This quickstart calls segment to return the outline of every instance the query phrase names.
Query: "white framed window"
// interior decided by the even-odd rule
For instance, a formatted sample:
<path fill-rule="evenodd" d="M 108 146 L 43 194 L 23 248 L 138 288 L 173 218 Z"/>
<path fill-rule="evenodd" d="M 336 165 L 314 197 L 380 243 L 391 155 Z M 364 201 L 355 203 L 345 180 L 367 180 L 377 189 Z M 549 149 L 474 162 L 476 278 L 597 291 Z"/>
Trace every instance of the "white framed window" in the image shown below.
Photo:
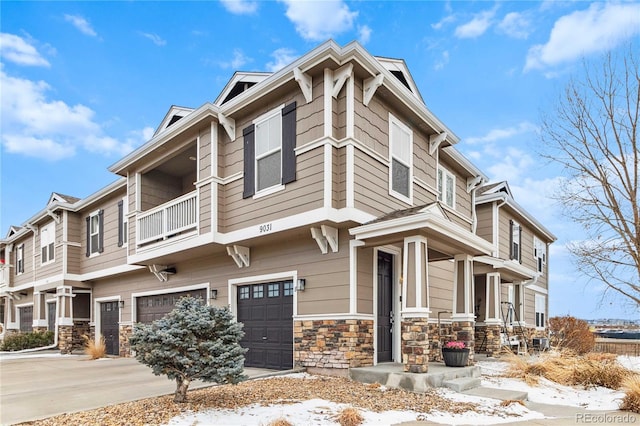
<path fill-rule="evenodd" d="M 544 266 L 546 265 L 547 247 L 546 243 L 534 236 L 534 258 L 536 262 L 538 272 L 544 272 Z"/>
<path fill-rule="evenodd" d="M 544 295 L 536 294 L 535 297 L 535 322 L 537 328 L 545 328 L 546 314 L 545 316 L 546 310 L 546 298 Z"/>
<path fill-rule="evenodd" d="M 437 174 L 437 178 L 438 200 L 442 202 L 449 207 L 455 209 L 455 192 L 456 180 L 456 176 L 442 166 L 438 166 Z"/>
<path fill-rule="evenodd" d="M 45 265 L 54 261 L 55 259 L 55 224 L 56 223 L 52 222 L 40 228 L 41 257 L 41 264 Z"/>
<path fill-rule="evenodd" d="M 389 193 L 407 203 L 412 204 L 412 183 L 413 179 L 412 172 L 413 142 L 413 135 L 411 130 L 394 116 L 389 113 L 389 159 L 390 163 L 389 178 Z"/>
<path fill-rule="evenodd" d="M 255 127 L 255 187 L 257 196 L 261 191 L 280 188 L 282 180 L 282 111 L 284 105 L 265 114 L 254 121 Z"/>
<path fill-rule="evenodd" d="M 94 256 L 102 252 L 103 252 L 103 234 L 104 212 L 102 209 L 87 216 L 87 248 L 86 255 L 87 257 Z"/>
<path fill-rule="evenodd" d="M 123 199 L 118 202 L 118 247 L 126 247 L 128 239 L 128 207 L 127 198 L 126 195 Z"/>
<path fill-rule="evenodd" d="M 511 219 L 510 224 L 510 259 L 515 260 L 521 263 L 521 251 L 522 233 L 522 229 L 520 225 Z"/>
<path fill-rule="evenodd" d="M 24 273 L 24 244 L 21 244 L 16 247 L 16 275 L 20 275 L 20 274 Z"/>

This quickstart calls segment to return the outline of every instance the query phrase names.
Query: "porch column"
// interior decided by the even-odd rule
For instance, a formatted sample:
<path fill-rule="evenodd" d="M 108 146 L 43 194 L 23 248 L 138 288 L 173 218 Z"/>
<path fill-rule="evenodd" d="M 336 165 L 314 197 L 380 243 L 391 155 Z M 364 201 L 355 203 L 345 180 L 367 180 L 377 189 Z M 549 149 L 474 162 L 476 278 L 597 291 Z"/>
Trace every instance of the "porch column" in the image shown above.
<path fill-rule="evenodd" d="M 454 256 L 453 308 L 452 321 L 452 332 L 455 340 L 463 341 L 466 347 L 470 348 L 469 363 L 473 361 L 475 333 L 474 328 L 475 324 L 473 284 L 473 256 L 464 254 Z"/>
<path fill-rule="evenodd" d="M 402 294 L 402 311 L 401 338 L 402 356 L 404 371 L 415 373 L 424 373 L 428 371 L 429 349 L 428 329 L 429 309 L 429 299 L 427 239 L 421 235 L 404 238 Z"/>
<path fill-rule="evenodd" d="M 5 300 L 6 317 L 7 322 L 5 326 L 8 331 L 10 330 L 14 333 L 19 331 L 19 326 L 17 322 L 17 316 L 15 304 L 15 300 L 11 297 L 7 297 Z"/>
<path fill-rule="evenodd" d="M 514 314 L 517 318 L 514 318 L 514 322 L 518 325 L 523 327 L 525 326 L 524 313 L 524 282 L 514 282 Z"/>
<path fill-rule="evenodd" d="M 62 354 L 71 353 L 73 346 L 73 306 L 72 301 L 73 295 L 71 286 L 59 286 L 56 293 L 57 299 L 57 314 L 56 312 L 58 328 L 58 347 Z"/>
<path fill-rule="evenodd" d="M 485 324 L 486 354 L 490 356 L 500 351 L 501 343 L 501 339 L 500 335 L 501 331 L 500 306 L 500 273 L 488 273 L 486 276 L 486 315 Z"/>
<path fill-rule="evenodd" d="M 42 293 L 38 291 L 34 291 L 33 301 L 34 299 L 33 318 L 32 325 L 33 331 L 38 331 L 42 332 L 46 331 L 48 326 L 46 318 L 46 304 L 45 299 L 46 293 Z"/>

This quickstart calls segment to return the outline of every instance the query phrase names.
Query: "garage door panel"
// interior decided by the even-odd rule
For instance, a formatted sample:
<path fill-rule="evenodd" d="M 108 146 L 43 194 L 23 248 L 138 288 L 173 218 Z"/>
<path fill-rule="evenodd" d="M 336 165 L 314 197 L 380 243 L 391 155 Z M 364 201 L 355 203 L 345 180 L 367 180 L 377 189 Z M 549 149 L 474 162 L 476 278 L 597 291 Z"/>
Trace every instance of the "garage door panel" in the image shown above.
<path fill-rule="evenodd" d="M 206 301 L 206 288 L 159 295 L 144 296 L 136 298 L 137 322 L 144 323 L 150 323 L 163 317 L 174 309 L 176 303 L 182 297 L 191 297 L 200 298 Z"/>

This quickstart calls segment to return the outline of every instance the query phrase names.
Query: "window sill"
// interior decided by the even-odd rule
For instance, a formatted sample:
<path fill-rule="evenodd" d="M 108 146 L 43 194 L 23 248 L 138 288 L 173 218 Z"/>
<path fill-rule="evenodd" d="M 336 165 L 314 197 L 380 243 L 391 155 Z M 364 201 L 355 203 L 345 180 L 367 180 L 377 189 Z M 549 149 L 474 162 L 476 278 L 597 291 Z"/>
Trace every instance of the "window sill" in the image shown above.
<path fill-rule="evenodd" d="M 41 263 L 41 267 L 44 267 L 55 263 L 55 258 L 54 260 L 48 261 L 44 263 Z"/>
<path fill-rule="evenodd" d="M 403 194 L 400 193 L 390 189 L 389 191 L 389 195 L 409 205 L 409 206 L 413 206 L 413 202 L 412 197 L 408 197 Z"/>
<path fill-rule="evenodd" d="M 257 199 L 270 195 L 274 193 L 279 192 L 285 189 L 285 185 L 280 184 L 262 190 L 254 194 L 253 197 L 254 200 Z"/>

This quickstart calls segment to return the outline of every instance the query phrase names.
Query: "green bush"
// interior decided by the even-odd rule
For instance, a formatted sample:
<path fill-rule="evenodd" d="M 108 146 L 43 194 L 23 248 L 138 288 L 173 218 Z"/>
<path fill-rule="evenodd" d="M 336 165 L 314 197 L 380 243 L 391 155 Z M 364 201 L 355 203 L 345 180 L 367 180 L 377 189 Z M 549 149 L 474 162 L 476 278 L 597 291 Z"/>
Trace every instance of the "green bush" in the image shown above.
<path fill-rule="evenodd" d="M 34 332 L 15 334 L 6 336 L 0 347 L 0 351 L 16 351 L 47 346 L 53 344 L 54 338 L 54 331 L 47 331 L 45 332 Z"/>

